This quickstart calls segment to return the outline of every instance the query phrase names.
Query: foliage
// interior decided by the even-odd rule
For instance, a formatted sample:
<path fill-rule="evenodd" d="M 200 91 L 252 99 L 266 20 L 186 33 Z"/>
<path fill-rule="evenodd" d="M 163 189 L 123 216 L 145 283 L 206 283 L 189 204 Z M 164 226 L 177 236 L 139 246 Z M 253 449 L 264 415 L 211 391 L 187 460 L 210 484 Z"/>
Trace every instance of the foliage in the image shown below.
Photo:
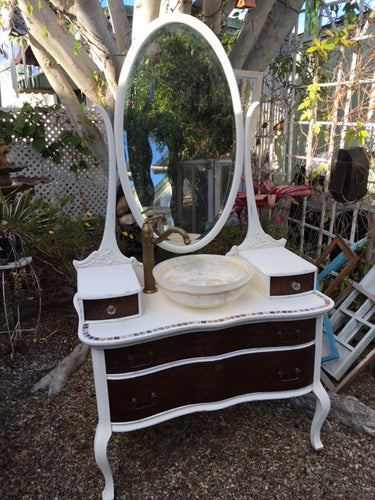
<path fill-rule="evenodd" d="M 5 196 L 1 194 L 0 203 L 2 208 L 1 227 L 1 233 L 6 236 L 17 233 L 22 239 L 25 252 L 33 257 L 34 262 L 41 276 L 52 282 L 54 287 L 76 286 L 76 275 L 72 263 L 74 259 L 80 260 L 87 256 L 92 250 L 96 249 L 103 230 L 103 221 L 101 217 L 94 218 L 88 211 L 81 219 L 74 219 L 63 211 L 70 198 L 58 199 L 56 206 L 51 206 L 44 198 L 34 197 L 28 193 Z"/>
<path fill-rule="evenodd" d="M 363 124 L 358 120 L 356 120 L 356 122 L 357 128 L 351 127 L 346 130 L 345 136 L 345 140 L 349 148 L 353 146 L 352 145 L 356 143 L 360 146 L 364 145 L 366 140 L 370 135 L 365 129 Z"/>
<path fill-rule="evenodd" d="M 224 227 L 217 237 L 202 249 L 197 252 L 201 253 L 212 254 L 224 255 L 235 245 L 239 245 L 244 239 L 246 235 L 246 228 L 234 223 L 228 222 Z"/>
<path fill-rule="evenodd" d="M 142 206 L 149 206 L 153 204 L 154 196 L 154 187 L 151 177 L 152 152 L 150 140 L 158 151 L 163 160 L 172 189 L 171 209 L 175 223 L 181 225 L 181 221 L 173 210 L 178 204 L 176 197 L 180 161 L 185 160 L 231 157 L 233 150 L 234 120 L 229 88 L 223 74 L 220 62 L 212 51 L 204 50 L 203 41 L 195 32 L 172 25 L 157 31 L 141 53 L 127 90 L 124 123 L 126 131 L 127 147 L 132 176 Z"/>
<path fill-rule="evenodd" d="M 2 232 L 14 232 L 27 233 L 35 229 L 42 230 L 49 223 L 51 214 L 49 209 L 39 210 L 40 204 L 40 200 L 36 198 L 35 199 L 31 193 L 24 193 L 17 196 L 13 194 L 5 195 L 0 190 L 0 224 Z"/>
<path fill-rule="evenodd" d="M 91 218 L 77 219 L 73 219 L 68 215 L 57 211 L 54 219 L 54 223 L 48 231 L 31 233 L 27 234 L 27 242 L 35 260 L 39 262 L 43 267 L 52 270 L 55 277 L 54 283 L 58 278 L 61 284 L 69 285 L 75 288 L 76 284 L 76 273 L 72 263 L 73 260 L 81 260 L 87 256 L 90 252 L 97 249 L 98 241 L 103 230 L 103 220 L 99 217 L 95 219 Z"/>
<path fill-rule="evenodd" d="M 305 149 L 307 158 L 307 171 L 312 172 L 318 157 L 326 161 L 330 160 L 332 151 L 338 148 L 357 146 L 365 146 L 372 131 L 366 124 L 372 119 L 372 92 L 370 84 L 362 83 L 373 79 L 373 37 L 361 37 L 366 22 L 373 23 L 373 18 L 368 16 L 364 6 L 359 6 L 355 1 L 345 5 L 324 7 L 331 25 L 316 32 L 314 37 L 303 42 L 303 48 L 296 59 L 296 80 L 298 84 L 295 88 L 296 108 L 301 134 L 306 137 L 306 142 L 300 140 L 299 152 Z M 287 82 L 291 69 L 291 63 L 278 57 L 284 62 L 273 68 L 279 78 L 284 78 L 286 87 L 290 88 Z M 352 60 L 357 61 L 354 67 Z M 315 8 L 323 9 L 321 5 Z"/>
<path fill-rule="evenodd" d="M 72 163 L 71 168 L 74 172 L 80 168 L 88 168 L 89 164 L 93 162 L 96 164 L 96 160 L 87 146 L 87 141 L 89 137 L 80 136 L 72 130 L 62 130 L 57 140 L 52 140 L 48 137 L 45 125 L 47 115 L 61 109 L 61 107 L 56 105 L 51 107 L 43 106 L 32 106 L 28 103 L 24 103 L 22 107 L 16 115 L 12 112 L 8 112 L 0 109 L 0 120 L 1 124 L 0 133 L 0 138 L 4 139 L 6 144 L 11 144 L 14 138 L 17 138 L 28 141 L 37 152 L 44 158 L 50 159 L 57 164 L 60 164 L 64 150 L 70 147 L 77 152 L 78 159 L 76 163 Z"/>
<path fill-rule="evenodd" d="M 271 209 L 274 208 L 278 200 L 282 199 L 286 199 L 292 203 L 299 204 L 294 197 L 301 196 L 307 196 L 311 194 L 313 190 L 312 186 L 307 184 L 299 185 L 274 185 L 270 179 L 265 179 L 261 184 L 253 180 L 254 194 L 256 205 L 259 207 L 265 206 Z M 236 197 L 235 204 L 232 210 L 232 213 L 236 213 L 240 217 L 243 211 L 247 209 L 247 200 L 245 192 L 239 192 Z"/>
<path fill-rule="evenodd" d="M 170 31 L 166 29 L 164 33 L 159 33 L 157 37 L 149 46 L 138 66 L 128 97 L 128 107 L 125 114 L 125 122 L 132 131 L 132 136 L 138 136 L 141 126 L 154 136 L 162 150 L 167 145 L 173 156 L 182 159 L 206 158 L 212 155 L 220 156 L 229 152 L 232 146 L 233 126 L 229 90 L 222 76 L 220 65 L 202 49 L 202 39 L 197 40 L 194 33 L 182 30 Z"/>

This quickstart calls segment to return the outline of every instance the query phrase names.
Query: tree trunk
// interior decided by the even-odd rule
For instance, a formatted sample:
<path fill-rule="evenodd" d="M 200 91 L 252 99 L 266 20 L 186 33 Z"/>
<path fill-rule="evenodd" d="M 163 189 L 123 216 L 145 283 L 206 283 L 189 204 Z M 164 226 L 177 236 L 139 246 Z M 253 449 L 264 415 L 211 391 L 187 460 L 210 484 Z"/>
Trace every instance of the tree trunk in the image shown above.
<path fill-rule="evenodd" d="M 328 393 L 331 401 L 331 409 L 328 418 L 333 418 L 352 429 L 356 432 L 371 435 L 369 436 L 375 437 L 375 411 L 359 401 L 355 397 L 351 396 L 340 395 L 335 393 Z M 294 398 L 293 401 L 296 405 L 304 407 L 311 415 L 315 410 L 315 396 L 311 393 L 298 398 Z"/>
<path fill-rule="evenodd" d="M 74 13 L 76 17 L 74 23 L 81 33 L 84 34 L 84 38 L 89 42 L 90 50 L 100 61 L 103 67 L 106 81 L 114 97 L 117 90 L 117 83 L 123 60 L 118 53 L 119 50 L 113 33 L 101 7 L 100 2 L 89 0 L 80 0 L 75 2 L 75 6 Z M 91 75 L 91 81 L 94 76 Z M 98 67 L 95 71 L 98 72 Z"/>
<path fill-rule="evenodd" d="M 47 75 L 48 72 L 48 80 L 55 92 L 58 96 L 63 106 L 67 109 L 72 123 L 76 123 L 82 121 L 82 112 L 77 97 L 68 81 L 55 60 L 35 38 L 31 35 L 29 35 L 29 42 L 33 49 L 33 52 L 39 63 L 41 68 Z"/>
<path fill-rule="evenodd" d="M 256 71 L 265 71 L 273 59 L 275 55 L 280 48 L 284 41 L 288 36 L 296 23 L 303 4 L 305 0 L 290 0 L 287 2 L 276 1 L 274 8 L 268 17 L 265 23 L 263 22 L 261 31 L 255 45 L 249 51 L 245 61 L 242 69 Z"/>
<path fill-rule="evenodd" d="M 181 13 L 186 14 L 191 14 L 191 7 L 192 3 L 191 0 L 170 0 L 170 10 L 173 12 Z M 174 6 L 172 5 L 175 4 Z"/>
<path fill-rule="evenodd" d="M 133 19 L 132 37 L 133 41 L 137 36 L 137 35 L 142 34 L 143 28 L 146 25 L 156 18 L 158 17 L 160 9 L 160 0 L 135 0 L 134 2 Z"/>
<path fill-rule="evenodd" d="M 98 98 L 98 86 L 92 75 L 98 73 L 98 68 L 86 52 L 84 47 L 79 48 L 76 56 L 75 51 L 76 40 L 62 24 L 58 24 L 56 15 L 46 2 L 42 0 L 42 9 L 38 10 L 38 0 L 19 0 L 18 3 L 30 33 L 35 40 L 42 46 L 44 46 L 56 61 L 68 74 L 85 95 L 93 102 L 97 102 Z M 32 14 L 28 14 L 28 7 L 29 3 L 33 8 Z"/>
<path fill-rule="evenodd" d="M 257 3 L 256 9 L 249 9 L 239 36 L 235 43 L 229 56 L 232 66 L 236 69 L 242 69 L 250 71 L 264 71 L 268 67 L 277 51 L 281 46 L 284 40 L 288 35 L 296 22 L 304 0 L 290 0 L 287 2 L 281 2 L 277 0 L 265 0 Z"/>
<path fill-rule="evenodd" d="M 229 56 L 232 66 L 236 69 L 242 69 L 249 53 L 249 52 L 255 44 L 262 29 L 262 20 L 267 19 L 274 7 L 276 0 L 263 0 L 262 2 L 258 2 L 256 9 L 250 9 L 246 15 L 244 21 L 241 31 L 233 47 Z"/>
<path fill-rule="evenodd" d="M 71 374 L 78 370 L 78 369 L 86 359 L 90 349 L 88 345 L 80 343 L 74 349 L 71 353 L 58 363 L 56 367 L 41 379 L 32 387 L 31 392 L 35 392 L 39 390 L 47 389 L 49 396 L 58 394 L 65 385 Z"/>
<path fill-rule="evenodd" d="M 222 0 L 204 0 L 203 5 L 203 20 L 212 30 L 215 34 L 219 34 L 221 32 L 222 16 Z"/>
<path fill-rule="evenodd" d="M 118 48 L 121 54 L 125 54 L 125 53 L 129 48 L 131 44 L 131 29 L 128 20 L 125 7 L 123 3 L 116 0 L 107 0 L 107 3 L 115 35 Z"/>

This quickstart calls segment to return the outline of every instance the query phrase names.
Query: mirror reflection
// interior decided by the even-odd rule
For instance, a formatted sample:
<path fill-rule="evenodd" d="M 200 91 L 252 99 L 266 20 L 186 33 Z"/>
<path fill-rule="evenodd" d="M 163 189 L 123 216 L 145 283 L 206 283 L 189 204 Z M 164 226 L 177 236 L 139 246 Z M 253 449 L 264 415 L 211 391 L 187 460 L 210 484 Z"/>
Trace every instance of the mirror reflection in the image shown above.
<path fill-rule="evenodd" d="M 231 95 L 226 77 L 217 56 L 207 42 L 199 33 L 187 26 L 172 23 L 161 28 L 148 38 L 139 54 L 126 90 L 124 108 L 124 132 L 125 158 L 133 191 L 141 211 L 150 210 L 155 213 L 167 213 L 168 226 L 181 226 L 190 233 L 202 235 L 212 227 L 224 206 L 230 191 L 234 170 L 235 126 Z"/>

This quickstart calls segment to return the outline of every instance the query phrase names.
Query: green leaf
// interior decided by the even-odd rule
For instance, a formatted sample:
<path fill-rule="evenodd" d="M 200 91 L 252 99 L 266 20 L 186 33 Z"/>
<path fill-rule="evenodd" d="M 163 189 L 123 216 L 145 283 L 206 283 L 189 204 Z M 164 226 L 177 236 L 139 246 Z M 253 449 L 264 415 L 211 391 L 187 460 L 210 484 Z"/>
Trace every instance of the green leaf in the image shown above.
<path fill-rule="evenodd" d="M 334 33 L 328 29 L 326 30 L 325 31 L 325 32 L 328 36 L 333 37 L 334 37 Z"/>
<path fill-rule="evenodd" d="M 33 139 L 33 146 L 36 151 L 40 153 L 44 150 L 45 146 L 45 143 L 44 138 L 38 137 Z"/>
<path fill-rule="evenodd" d="M 312 116 L 312 111 L 310 110 L 306 110 L 305 112 L 301 114 L 300 121 L 302 121 L 307 120 L 307 121 L 311 120 Z"/>
<path fill-rule="evenodd" d="M 314 123 L 312 127 L 314 132 L 314 133 L 318 135 L 320 132 L 321 127 L 320 124 L 315 123 L 315 125 Z"/>
<path fill-rule="evenodd" d="M 27 5 L 27 13 L 31 16 L 33 12 L 33 8 L 31 4 L 29 2 Z"/>
<path fill-rule="evenodd" d="M 43 36 L 44 38 L 48 38 L 48 34 L 47 27 L 45 26 L 43 26 Z"/>
<path fill-rule="evenodd" d="M 82 45 L 81 41 L 80 40 L 76 40 L 76 42 L 75 42 L 73 50 L 74 54 L 75 55 L 77 56 L 79 52 L 79 50 Z"/>
<path fill-rule="evenodd" d="M 41 0 L 39 0 L 38 3 L 38 10 L 41 11 L 42 9 L 42 4 Z"/>

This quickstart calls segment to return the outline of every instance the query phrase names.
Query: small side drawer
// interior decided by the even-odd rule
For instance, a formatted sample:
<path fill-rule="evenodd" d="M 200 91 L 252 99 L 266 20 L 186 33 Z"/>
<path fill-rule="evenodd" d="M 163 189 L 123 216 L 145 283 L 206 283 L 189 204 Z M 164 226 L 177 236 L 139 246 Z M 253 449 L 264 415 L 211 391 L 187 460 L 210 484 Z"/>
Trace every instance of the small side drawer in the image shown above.
<path fill-rule="evenodd" d="M 313 380 L 315 347 L 311 346 L 298 350 L 249 354 L 225 359 L 219 361 L 182 365 L 143 376 L 122 380 L 107 380 L 108 387 L 111 421 L 116 422 L 133 421 L 186 405 L 222 401 L 232 397 L 250 393 L 276 391 L 288 391 L 308 386 Z"/>
<path fill-rule="evenodd" d="M 314 281 L 315 279 L 315 273 L 311 273 L 307 274 L 297 275 L 270 277 L 270 295 L 272 296 L 293 295 L 311 291 L 314 289 L 315 285 Z"/>
<path fill-rule="evenodd" d="M 106 368 L 108 374 L 133 372 L 174 361 L 191 358 L 206 356 L 213 356 L 250 348 L 277 347 L 292 346 L 310 342 L 315 339 L 315 319 L 292 321 L 281 321 L 247 324 L 219 330 L 210 330 L 174 335 L 158 340 L 133 345 L 126 347 L 105 350 Z"/>
<path fill-rule="evenodd" d="M 116 319 L 136 315 L 139 313 L 138 294 L 121 297 L 117 297 L 106 299 L 83 300 L 84 317 L 86 321 Z"/>

